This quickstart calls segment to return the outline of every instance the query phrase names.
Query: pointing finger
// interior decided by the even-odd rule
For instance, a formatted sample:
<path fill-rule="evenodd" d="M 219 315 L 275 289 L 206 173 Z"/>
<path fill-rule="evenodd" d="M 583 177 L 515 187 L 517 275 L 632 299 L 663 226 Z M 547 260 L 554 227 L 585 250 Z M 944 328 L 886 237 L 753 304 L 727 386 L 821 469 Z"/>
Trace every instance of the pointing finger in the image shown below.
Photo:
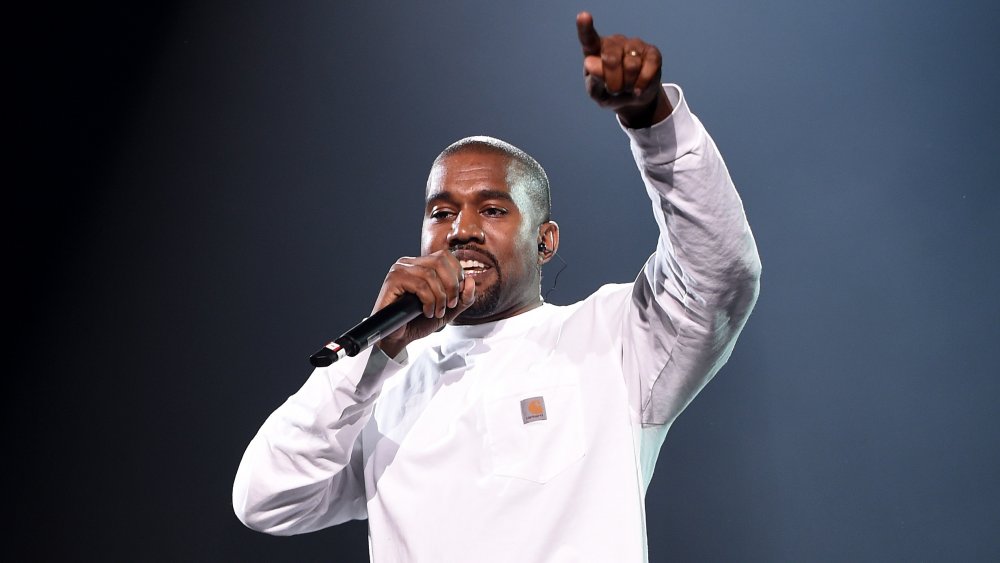
<path fill-rule="evenodd" d="M 594 27 L 592 14 L 585 12 L 580 12 L 577 17 L 578 37 L 585 56 L 599 56 L 601 52 L 601 39 Z"/>

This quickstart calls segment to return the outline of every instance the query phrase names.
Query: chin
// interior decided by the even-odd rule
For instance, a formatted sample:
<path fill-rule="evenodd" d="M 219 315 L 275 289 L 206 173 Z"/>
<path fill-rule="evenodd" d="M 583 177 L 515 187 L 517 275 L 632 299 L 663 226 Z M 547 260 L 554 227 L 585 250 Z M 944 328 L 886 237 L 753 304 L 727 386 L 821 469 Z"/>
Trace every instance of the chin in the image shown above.
<path fill-rule="evenodd" d="M 498 292 L 494 291 L 489 291 L 477 297 L 473 304 L 459 315 L 455 320 L 466 323 L 472 321 L 476 321 L 492 317 L 498 313 L 500 308 L 499 305 L 500 297 Z"/>

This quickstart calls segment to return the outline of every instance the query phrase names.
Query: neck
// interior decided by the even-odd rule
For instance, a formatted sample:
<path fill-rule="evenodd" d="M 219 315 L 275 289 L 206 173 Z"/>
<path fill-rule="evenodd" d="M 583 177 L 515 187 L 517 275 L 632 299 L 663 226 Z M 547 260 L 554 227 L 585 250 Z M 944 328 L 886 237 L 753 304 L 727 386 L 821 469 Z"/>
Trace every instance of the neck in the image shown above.
<path fill-rule="evenodd" d="M 541 306 L 544 302 L 539 294 L 532 300 L 498 313 L 484 317 L 474 318 L 465 318 L 461 314 L 450 324 L 459 325 L 471 325 L 484 324 L 498 321 L 516 316 Z"/>

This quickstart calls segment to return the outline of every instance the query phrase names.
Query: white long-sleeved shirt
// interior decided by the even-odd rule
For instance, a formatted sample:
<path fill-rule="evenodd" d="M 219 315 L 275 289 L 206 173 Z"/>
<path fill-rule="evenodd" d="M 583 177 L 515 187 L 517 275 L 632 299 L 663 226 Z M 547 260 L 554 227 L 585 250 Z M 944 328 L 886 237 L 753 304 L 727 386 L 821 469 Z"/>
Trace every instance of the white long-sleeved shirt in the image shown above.
<path fill-rule="evenodd" d="M 661 232 L 654 252 L 633 284 L 608 284 L 583 301 L 566 307 L 546 304 L 505 320 L 473 326 L 452 326 L 411 344 L 394 360 L 373 349 L 314 372 L 302 388 L 268 418 L 246 450 L 235 480 L 233 500 L 237 515 L 249 527 L 274 534 L 299 534 L 353 519 L 368 518 L 371 556 L 375 562 L 524 561 L 646 561 L 644 497 L 661 444 L 672 421 L 725 363 L 757 297 L 760 264 L 740 200 L 713 141 L 689 109 L 678 86 L 664 86 L 674 110 L 669 118 L 647 129 L 626 130 Z"/>

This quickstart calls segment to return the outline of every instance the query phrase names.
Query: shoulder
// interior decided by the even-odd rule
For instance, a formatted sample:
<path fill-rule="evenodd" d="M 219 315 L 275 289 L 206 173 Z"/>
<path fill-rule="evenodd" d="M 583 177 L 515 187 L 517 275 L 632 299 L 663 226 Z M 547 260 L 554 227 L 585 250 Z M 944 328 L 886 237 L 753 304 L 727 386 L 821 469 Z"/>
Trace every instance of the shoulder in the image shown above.
<path fill-rule="evenodd" d="M 592 311 L 596 314 L 605 314 L 622 308 L 627 304 L 633 291 L 634 286 L 634 282 L 627 283 L 611 283 L 603 285 L 588 297 L 574 305 L 579 308 L 580 312 Z"/>
<path fill-rule="evenodd" d="M 611 283 L 602 286 L 581 301 L 565 306 L 553 306 L 553 317 L 562 328 L 564 336 L 574 335 L 579 338 L 585 335 L 606 337 L 619 332 L 622 320 L 628 308 L 635 283 Z"/>

